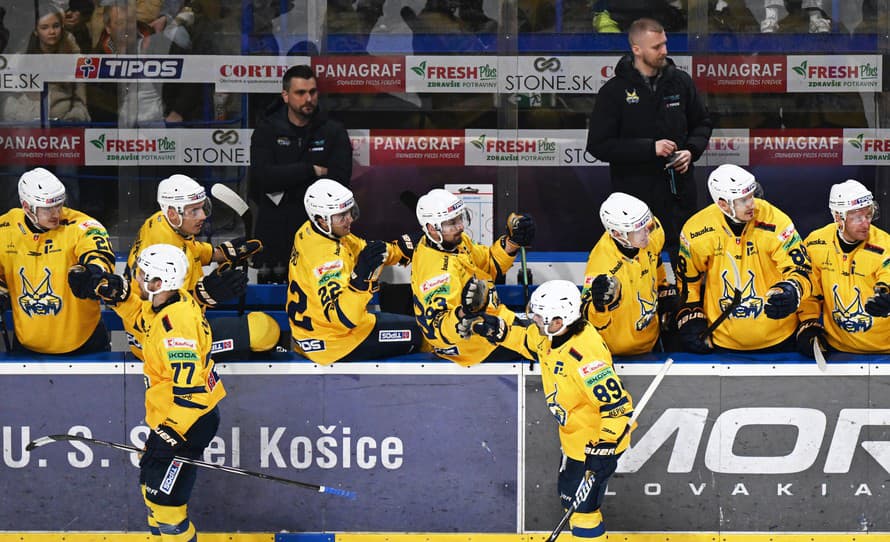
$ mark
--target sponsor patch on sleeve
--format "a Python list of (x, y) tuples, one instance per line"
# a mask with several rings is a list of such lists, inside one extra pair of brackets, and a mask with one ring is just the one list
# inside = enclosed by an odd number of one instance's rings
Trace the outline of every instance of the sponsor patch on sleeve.
[(164, 347), (167, 349), (181, 349), (179, 348), (197, 349), (197, 342), (194, 340), (184, 338), (176, 337), (173, 337), (164, 339)]
[(212, 341), (211, 353), (218, 353), (223, 352), (230, 351), (234, 350), (234, 341), (231, 339), (223, 339), (223, 340)]
[(378, 341), (382, 343), (385, 342), (407, 342), (411, 341), (411, 330), (380, 330), (378, 336)]
[(316, 278), (320, 281), (329, 279), (339, 275), (343, 268), (344, 264), (342, 259), (326, 262), (313, 269), (313, 272)]
[(174, 487), (182, 466), (181, 462), (177, 460), (173, 460), (167, 470), (160, 486), (160, 491), (168, 495), (170, 495)]
[(105, 231), (104, 226), (99, 222), (95, 220), (89, 219), (91, 220), (86, 220), (80, 223), (78, 227), (83, 230), (92, 230), (90, 229), (99, 230), (103, 232)]
[(793, 224), (788, 225), (783, 231), (778, 234), (778, 239), (782, 242), (784, 242), (791, 238), (795, 233), (795, 228)]
[(578, 371), (580, 376), (583, 378), (601, 371), (605, 368), (608, 368), (608, 364), (603, 361), (597, 360), (579, 367)]
[(426, 293), (440, 287), (441, 286), (449, 283), (450, 279), (450, 275), (447, 273), (445, 273), (427, 280), (421, 284), (421, 293), (425, 294)]
[(197, 354), (194, 350), (183, 349), (174, 349), (170, 350), (167, 350), (167, 357), (168, 361), (196, 361), (200, 360)]

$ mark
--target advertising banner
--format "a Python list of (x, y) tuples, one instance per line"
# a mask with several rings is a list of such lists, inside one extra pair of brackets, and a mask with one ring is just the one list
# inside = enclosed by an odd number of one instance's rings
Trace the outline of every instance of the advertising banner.
[(324, 56), (312, 57), (312, 67), (316, 75), (319, 93), (405, 93), (405, 56), (365, 56)]
[(754, 164), (784, 164), (789, 165), (800, 164), (804, 162), (810, 165), (841, 165), (843, 161), (843, 133), (841, 129), (813, 129), (807, 130), (793, 129), (783, 130), (750, 130), (750, 162)]
[(777, 93), (785, 92), (786, 82), (785, 56), (781, 55), (753, 55), (749, 56), (735, 55), (693, 56), (692, 75), (699, 91), (714, 93)]
[[(890, 376), (823, 376), (810, 366), (779, 372), (764, 366), (732, 366), (732, 378), (675, 365), (682, 376), (667, 375), (641, 417), (631, 443), (608, 487), (602, 511), (609, 531), (688, 531), (815, 532), (888, 531), (890, 522), (886, 501), (890, 493), (885, 481), (890, 473), (890, 397), (880, 391), (890, 384)], [(562, 516), (556, 490), (556, 477), (560, 457), (556, 425), (541, 396), (540, 378), (526, 378), (525, 530), (551, 530)], [(622, 381), (636, 399), (640, 397), (653, 377), (622, 374)]]
[(108, 129), (84, 129), (85, 165), (201, 165), (224, 166), (247, 166), (250, 162), (250, 137), (253, 130), (241, 129)]
[(75, 128), (67, 129), (9, 128), (0, 128), (0, 163), (7, 164), (45, 166), (49, 164), (58, 165), (79, 165), (84, 163), (84, 130)]
[[(300, 481), (352, 490), (359, 495), (355, 501), (267, 481), (200, 468), (189, 515), (201, 531), (294, 532), (347, 531), (516, 532), (517, 527), (518, 377), (488, 374), (445, 375), (357, 374), (240, 374), (236, 377), (220, 369), (228, 394), (220, 405), (222, 424), (203, 460)], [(9, 531), (145, 531), (145, 507), (139, 491), (135, 454), (63, 441), (25, 452), (27, 442), (42, 435), (69, 432), (141, 447), (148, 432), (144, 422), (142, 375), (6, 374), (0, 379), (2, 456), (0, 477), (6, 490), (0, 493), (0, 524)]]
[(409, 130), (371, 130), (369, 138), (370, 163), (376, 165), (417, 164), (440, 166), (461, 166), (465, 164), (464, 135), (464, 130), (427, 130), (423, 131)]
[(786, 92), (880, 92), (882, 88), (882, 55), (813, 55), (799, 56), (789, 55), (787, 59), (788, 69), (788, 82)]
[(730, 163), (746, 167), (750, 163), (749, 150), (749, 129), (714, 129), (709, 140), (708, 146), (698, 164), (709, 166), (718, 166), (726, 163)]
[(890, 164), (890, 130), (880, 129), (853, 128), (843, 130), (843, 165), (885, 165)]
[(498, 75), (499, 65), (497, 56), (406, 56), (405, 61), (405, 92), (454, 93), (468, 92), (477, 93), (496, 93), (498, 89)]
[(467, 141), (466, 152), (466, 165), (515, 166), (595, 166), (606, 165), (586, 153), (587, 130), (487, 130), (469, 129), (464, 132)]

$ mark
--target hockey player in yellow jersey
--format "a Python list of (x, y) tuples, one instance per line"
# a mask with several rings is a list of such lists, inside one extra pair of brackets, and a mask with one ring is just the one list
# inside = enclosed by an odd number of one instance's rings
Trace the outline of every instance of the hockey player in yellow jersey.
[(147, 388), (145, 394), (145, 420), (149, 433), (140, 462), (140, 486), (148, 512), (150, 532), (164, 542), (187, 542), (197, 540), (195, 528), (188, 517), (188, 502), (197, 476), (197, 467), (179, 462), (173, 455), (201, 460), (205, 448), (216, 434), (220, 419), (218, 404), (227, 393), (215, 370), (211, 352), (211, 330), (202, 308), (183, 287), (189, 266), (186, 256), (178, 247), (164, 244), (146, 246), (136, 258), (133, 277), (134, 291), (144, 305), (143, 314), (148, 328), (143, 342), (144, 372)]
[[(262, 250), (262, 243), (255, 239), (246, 240), (242, 238), (224, 242), (215, 247), (196, 238), (202, 231), (204, 224), (213, 208), (203, 186), (186, 175), (175, 174), (161, 181), (157, 190), (157, 199), (160, 209), (145, 221), (139, 231), (128, 256), (127, 269), (131, 270), (137, 256), (144, 247), (154, 244), (165, 243), (178, 247), (186, 253), (189, 263), (184, 288), (192, 294), (202, 307), (212, 308), (225, 301), (243, 295), (246, 291), (248, 279), (246, 272), (237, 268), (253, 255)], [(274, 348), (278, 341), (280, 332), (278, 324), (268, 315), (257, 310), (241, 317), (212, 318), (211, 323), (218, 343), (215, 353), (218, 357), (248, 354), (252, 351), (266, 351)], [(138, 313), (138, 307), (123, 302), (116, 305), (115, 309), (124, 321), (133, 354), (139, 356), (139, 323), (129, 323)], [(220, 264), (205, 276), (202, 267), (214, 263)]]
[(855, 179), (832, 185), (829, 197), (829, 208), (834, 222), (814, 231), (804, 241), (812, 266), (813, 293), (802, 300), (799, 312), (800, 323), (797, 334), (798, 350), (805, 355), (814, 358), (813, 341), (817, 337), (821, 347), (852, 353), (890, 353), (890, 285), (890, 235), (871, 224), (876, 210), (873, 193)]
[[(789, 217), (767, 201), (755, 197), (757, 183), (753, 175), (737, 165), (724, 164), (714, 170), (708, 178), (708, 187), (714, 203), (694, 215), (685, 224), (681, 233), (678, 267), (679, 282), (684, 286), (686, 303), (677, 313), (678, 334), (686, 349), (695, 352), (707, 352), (714, 348), (737, 351), (789, 351), (794, 349), (794, 335), (798, 322), (796, 313), (800, 300), (811, 293), (810, 266), (802, 240)], [(728, 317), (707, 337), (707, 328), (725, 313)], [(733, 303), (736, 283), (735, 268), (739, 272), (740, 302)]]
[(658, 219), (652, 216), (649, 207), (636, 197), (616, 191), (604, 201), (600, 208), (600, 216), (605, 232), (591, 251), (587, 262), (582, 292), (582, 313), (596, 328), (605, 341), (613, 355), (630, 355), (652, 352), (660, 336), (661, 315), (673, 315), (678, 299), (676, 286), (668, 283), (660, 252), (664, 245), (664, 232)]
[(66, 197), (65, 187), (54, 174), (43, 168), (36, 168), (24, 173), (19, 179), (18, 188), (21, 207), (12, 209), (0, 217), (0, 238), (5, 248), (0, 257), (0, 295), (7, 296), (12, 310), (16, 350), (48, 354), (75, 354), (110, 350), (109, 335), (100, 317), (102, 309), (97, 301), (77, 298), (76, 293), (89, 288), (93, 278), (114, 268), (114, 256), (107, 233), (103, 225), (87, 215), (64, 206)]
[[(547, 406), (557, 422), (563, 457), (558, 479), (558, 491), (564, 508), (568, 510), (579, 486), (589, 471), (596, 478), (587, 498), (570, 518), (573, 540), (606, 540), (605, 528), (600, 510), (609, 478), (615, 471), (619, 457), (629, 446), (633, 428), (629, 424), (633, 411), (632, 399), (614, 370), (610, 352), (599, 333), (581, 316), (581, 297), (577, 286), (567, 280), (551, 280), (540, 285), (531, 296), (527, 311), (535, 324), (519, 330), (524, 334), (524, 355), (540, 363), (543, 390)], [(509, 328), (499, 316), (483, 314), (472, 325), (473, 332), (496, 343), (503, 341)]]
[(515, 314), (499, 302), (494, 287), (495, 280), (509, 269), (521, 247), (530, 245), (534, 239), (535, 225), (531, 216), (511, 214), (508, 220), (508, 232), (489, 247), (475, 244), (463, 230), (469, 222), (463, 200), (443, 189), (434, 189), (417, 200), (416, 212), (418, 220), (425, 235), (418, 244), (412, 259), (411, 280), (415, 316), (425, 338), (438, 356), (466, 366), (489, 360), (516, 359), (516, 354), (521, 348), (521, 331), (511, 335), (500, 347), (472, 334), (468, 326), (479, 314), (486, 313), (501, 316), (509, 326), (514, 322)]
[(288, 272), (287, 311), (294, 350), (315, 362), (327, 365), (341, 360), (348, 361), (385, 358), (405, 354), (418, 349), (422, 340), (414, 319), (407, 315), (368, 311), (367, 306), (378, 287), (379, 274), (384, 265), (408, 264), (414, 245), (406, 234), (398, 242), (366, 241), (352, 233), (351, 227), (360, 214), (352, 192), (332, 179), (319, 179), (307, 188), (304, 197), (304, 204), (308, 219), (295, 234)]

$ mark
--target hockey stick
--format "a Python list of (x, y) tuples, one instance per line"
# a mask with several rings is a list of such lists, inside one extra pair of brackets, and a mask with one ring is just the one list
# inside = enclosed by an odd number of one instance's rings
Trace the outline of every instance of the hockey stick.
[(739, 270), (735, 262), (733, 255), (726, 251), (734, 276), (734, 292), (733, 297), (730, 303), (715, 320), (699, 337), (703, 340), (709, 338), (719, 325), (729, 317), (732, 312), (741, 304), (741, 279)]
[[(240, 475), (268, 480), (343, 497), (350, 499), (356, 499), (356, 494), (351, 491), (301, 482), (256, 472), (248, 471), (239, 468), (224, 466), (174, 455), (173, 460), (199, 467), (227, 472)], [(29, 452), (38, 447), (61, 441), (74, 441), (83, 442), (87, 444), (104, 446), (128, 452), (142, 453), (144, 451), (132, 446), (75, 435), (57, 434), (38, 438), (28, 443), (25, 450)]]
[[(584, 479), (580, 483), (570, 507), (547, 539), (547, 542), (555, 542), (564, 528), (568, 523), (571, 517), (577, 509), (587, 498), (595, 482), (595, 476), (591, 475)], [(640, 400), (634, 407), (634, 411), (627, 425), (631, 427), (652, 397), (667, 373), (673, 363), (673, 358), (667, 358), (665, 362), (646, 390)]]
[(827, 370), (827, 363), (821, 348), (821, 345), (818, 337), (814, 337), (813, 344), (813, 348), (814, 358), (816, 362), (819, 369), (824, 372)]
[[(241, 218), (243, 222), (246, 239), (252, 239), (253, 225), (252, 214), (249, 205), (233, 190), (224, 184), (216, 183), (211, 188), (211, 194), (233, 210)], [(239, 297), (238, 308), (238, 315), (241, 316), (245, 313), (246, 296), (246, 292)], [(243, 267), (244, 272), (247, 273), (247, 264), (245, 260)]]

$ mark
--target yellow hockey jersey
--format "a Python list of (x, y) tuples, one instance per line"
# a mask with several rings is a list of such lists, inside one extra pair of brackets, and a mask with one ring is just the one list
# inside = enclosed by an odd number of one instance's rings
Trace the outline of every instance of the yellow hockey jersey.
[(99, 301), (77, 298), (71, 292), (67, 281), (68, 269), (75, 264), (95, 264), (107, 271), (113, 271), (115, 258), (106, 230), (101, 223), (81, 212), (68, 208), (62, 208), (59, 227), (39, 234), (28, 228), (24, 211), (20, 208), (14, 208), (0, 217), (0, 240), (4, 248), (0, 260), (0, 280), (8, 287), (16, 337), (20, 344), (32, 351), (49, 354), (60, 354), (74, 351), (88, 341), (99, 321), (101, 310)]
[(139, 360), (144, 360), (142, 346), (147, 330), (143, 315), (144, 302), (140, 298), (137, 290), (138, 286), (131, 284), (131, 295), (124, 301), (116, 304), (111, 307), (120, 318), (128, 340), (128, 346), (132, 354)]
[(128, 256), (127, 267), (131, 274), (134, 267), (135, 261), (142, 249), (155, 244), (169, 244), (181, 248), (186, 255), (189, 263), (189, 269), (185, 279), (183, 287), (193, 295), (197, 283), (203, 276), (203, 266), (211, 264), (214, 248), (210, 243), (198, 241), (192, 236), (184, 237), (172, 228), (162, 211), (158, 211), (144, 222), (139, 231)]
[(147, 389), (145, 395), (145, 422), (152, 429), (163, 423), (183, 436), (199, 418), (210, 411), (226, 395), (226, 391), (215, 370), (211, 354), (211, 330), (201, 306), (183, 290), (179, 290), (178, 295), (156, 312), (149, 302), (145, 300), (142, 311), (148, 328), (143, 345), (144, 360), (143, 369)]
[[(608, 232), (604, 233), (591, 251), (587, 263), (582, 291), (582, 303), (584, 315), (597, 329), (613, 355), (631, 355), (651, 352), (659, 336), (659, 320), (657, 312), (658, 287), (667, 284), (666, 275), (660, 256), (664, 243), (664, 231), (657, 219), (653, 219), (655, 227), (651, 233), (648, 248), (639, 250), (635, 258), (628, 258), (621, 251)], [(597, 310), (590, 298), (590, 288), (595, 278), (602, 273), (616, 277), (621, 285), (620, 298), (602, 311)]]
[(890, 235), (875, 226), (871, 226), (868, 238), (847, 254), (842, 251), (837, 232), (837, 225), (833, 223), (811, 233), (804, 242), (812, 265), (813, 293), (804, 299), (798, 312), (801, 321), (822, 317), (829, 344), (837, 350), (854, 353), (890, 353), (890, 318), (871, 317), (864, 309), (865, 302), (873, 295), (875, 282), (890, 283)]
[[(376, 316), (366, 309), (373, 295), (370, 291), (358, 291), (349, 287), (350, 278), (360, 252), (368, 243), (352, 233), (338, 240), (331, 239), (316, 231), (307, 220), (295, 234), (288, 273), (287, 311), (294, 349), (316, 363), (330, 364), (346, 356), (368, 337), (376, 322)], [(396, 265), (404, 256), (395, 243), (387, 243), (387, 254), (384, 265)]]
[(585, 322), (582, 330), (555, 348), (547, 337), (542, 335), (534, 324), (522, 329), (525, 334), (524, 345), (528, 355), (540, 363), (543, 390), (547, 406), (558, 423), (560, 443), (565, 455), (578, 461), (585, 461), (585, 447), (589, 444), (617, 442), (616, 454), (624, 451), (630, 443), (629, 435), (632, 428), (625, 432), (633, 412), (632, 399), (613, 367), (611, 354), (602, 338), (589, 322)]
[[(474, 334), (466, 339), (461, 338), (457, 331), (458, 318), (455, 312), (461, 304), (461, 293), (464, 286), (472, 277), (486, 281), (493, 291), (496, 276), (504, 274), (512, 265), (515, 257), (508, 255), (498, 239), (490, 247), (475, 244), (465, 232), (461, 241), (454, 252), (445, 252), (438, 249), (424, 237), (418, 244), (412, 259), (411, 280), (415, 317), (425, 338), (431, 345), (435, 354), (464, 366), (470, 366), (482, 361), (497, 347), (482, 337)], [(523, 334), (518, 327), (514, 332), (512, 325), (516, 315), (497, 300), (495, 296), (485, 312), (501, 317), (509, 326), (511, 330), (502, 345), (520, 353)]]
[(742, 295), (740, 303), (712, 335), (713, 342), (720, 347), (740, 351), (761, 349), (780, 343), (795, 332), (798, 322), (796, 314), (779, 320), (768, 318), (764, 311), (765, 295), (772, 285), (782, 280), (795, 280), (800, 286), (802, 299), (811, 293), (811, 285), (809, 277), (810, 265), (802, 240), (789, 217), (773, 205), (762, 199), (756, 199), (754, 217), (743, 229), (741, 236), (736, 237), (728, 225), (726, 216), (716, 204), (711, 204), (694, 215), (687, 221), (681, 232), (678, 267), (681, 286), (685, 280), (687, 303), (702, 302), (709, 323), (714, 321), (731, 303), (735, 289), (735, 276), (728, 258), (733, 258), (739, 270)]

